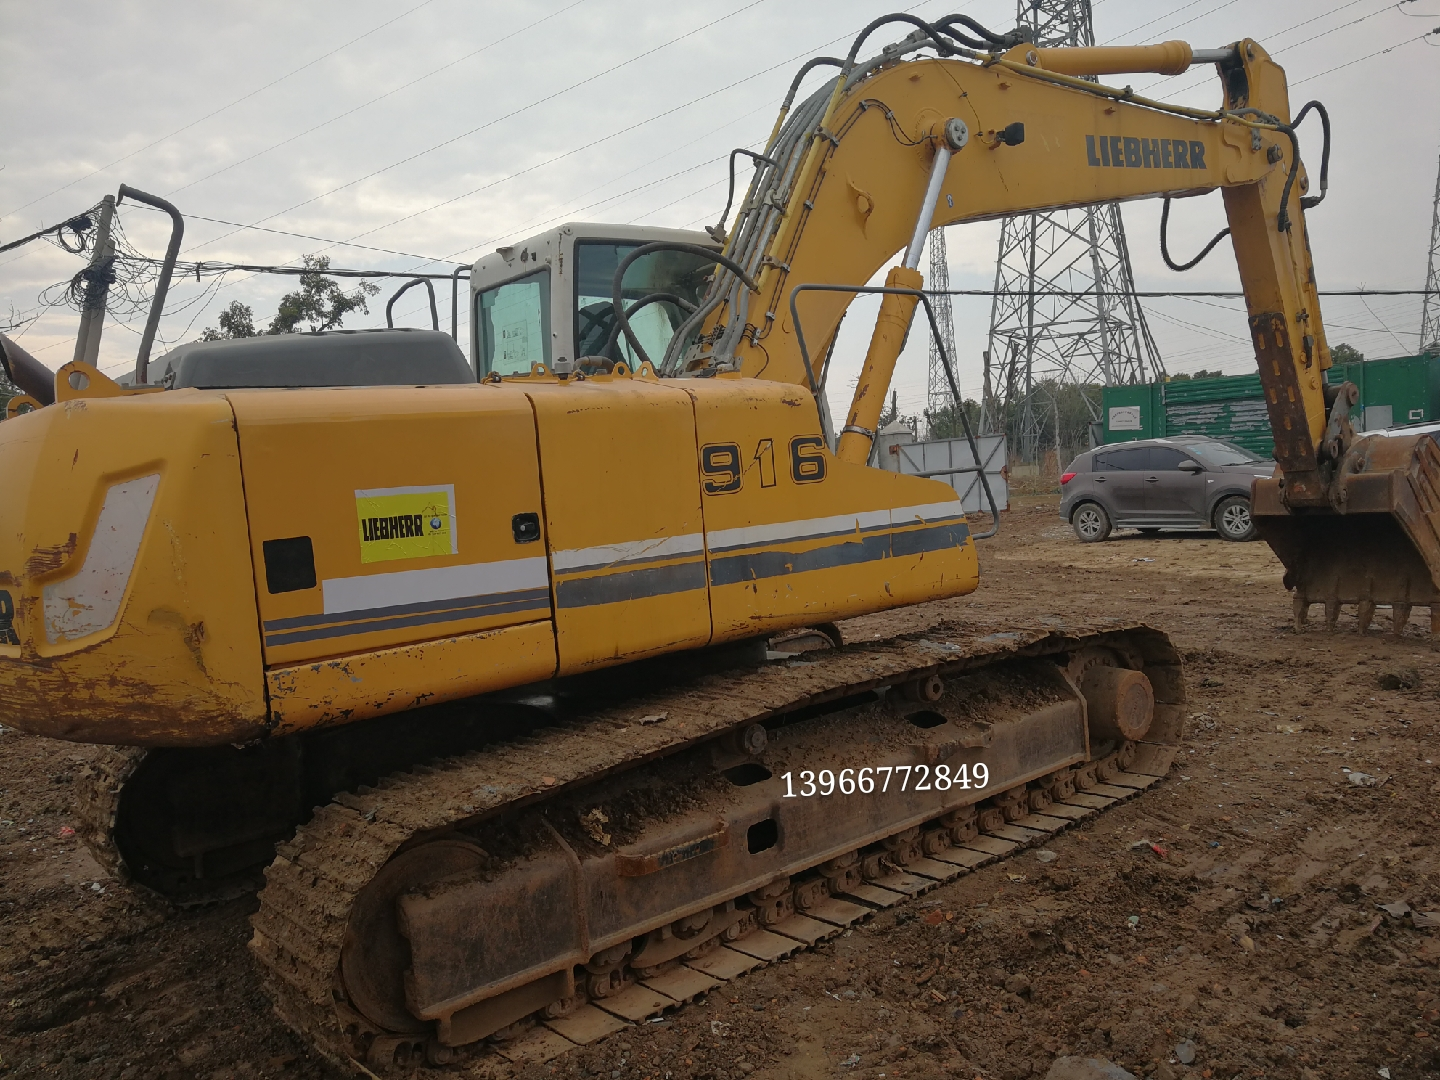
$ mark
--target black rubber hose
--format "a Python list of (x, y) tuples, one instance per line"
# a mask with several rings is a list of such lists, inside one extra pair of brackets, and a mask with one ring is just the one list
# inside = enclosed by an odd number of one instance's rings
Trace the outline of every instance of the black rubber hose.
[(787, 113), (792, 105), (804, 78), (810, 71), (820, 66), (831, 66), (842, 69), (845, 65), (845, 61), (834, 57), (820, 56), (807, 61), (799, 70), (793, 79), (788, 90), (781, 109), (781, 113)]
[(758, 153), (742, 148), (736, 148), (730, 153), (729, 168), (729, 186), (726, 203), (718, 224), (714, 228), (711, 234), (718, 242), (723, 242), (723, 232), (733, 201), (735, 190), (735, 165), (736, 157), (743, 154), (753, 159), (757, 168), (762, 164), (776, 166), (777, 162), (770, 158)]
[(1320, 204), (1325, 198), (1328, 187), (1328, 170), (1331, 146), (1331, 125), (1327, 109), (1319, 100), (1310, 100), (1302, 109), (1290, 126), (1296, 129), (1313, 108), (1321, 118), (1323, 133), (1323, 142), (1319, 183), (1319, 195), (1303, 196), (1301, 203), (1303, 208), (1309, 209)]
[(855, 39), (846, 57), (844, 71), (848, 73), (854, 66), (859, 50), (870, 34), (880, 27), (893, 23), (904, 23), (916, 27), (928, 35), (937, 51), (944, 55), (950, 55), (956, 50), (941, 38), (933, 25), (915, 16), (905, 13), (895, 13), (878, 18), (865, 27)]
[[(657, 302), (669, 302), (674, 304), (687, 314), (694, 313), (696, 307), (674, 293), (666, 292), (656, 292), (647, 295), (638, 300), (626, 310), (625, 314), (627, 319), (649, 304)], [(603, 348), (598, 355), (611, 360), (610, 351), (615, 347), (620, 331), (619, 321), (615, 320)]]
[(752, 291), (758, 291), (758, 287), (739, 264), (725, 255), (702, 245), (679, 242), (659, 241), (639, 246), (629, 253), (618, 265), (612, 281), (612, 305), (617, 322), (640, 362), (653, 364), (630, 326), (623, 304), (623, 281), (625, 272), (637, 259), (658, 251), (673, 250), (696, 255), (718, 263), (735, 274)]
[(1160, 247), (1163, 260), (1172, 271), (1181, 272), (1188, 271), (1201, 262), (1221, 240), (1230, 234), (1230, 227), (1223, 229), (1209, 242), (1195, 258), (1183, 264), (1176, 264), (1168, 252), (1167, 235), (1171, 196), (1164, 196), (1160, 228)]
[(936, 28), (948, 29), (952, 23), (960, 23), (977, 34), (989, 44), (1010, 47), (1014, 47), (1013, 34), (996, 34), (971, 17), (957, 13), (943, 18), (935, 23)]
[(1277, 215), (1277, 229), (1281, 232), (1289, 232), (1291, 224), (1288, 208), (1288, 201), (1297, 175), (1300, 167), (1300, 153), (1298, 136), (1291, 125), (1280, 128), (1292, 142), (1292, 164), (1287, 174)]

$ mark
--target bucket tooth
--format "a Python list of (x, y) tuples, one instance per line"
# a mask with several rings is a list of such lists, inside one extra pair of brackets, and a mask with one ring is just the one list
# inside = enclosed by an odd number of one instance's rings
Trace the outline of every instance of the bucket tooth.
[(1376, 608), (1374, 600), (1363, 600), (1358, 603), (1356, 614), (1358, 626), (1356, 631), (1363, 634), (1371, 625)]
[(1337, 623), (1341, 608), (1341, 603), (1339, 599), (1335, 598), (1329, 598), (1324, 601), (1325, 617), (1325, 627), (1327, 631), (1334, 631)]
[(1294, 624), (1297, 633), (1303, 632), (1307, 626), (1310, 601), (1299, 595), (1295, 595), (1292, 600)]
[(1403, 635), (1404, 629), (1409, 620), (1412, 609), (1411, 603), (1398, 603), (1392, 603), (1392, 613), (1393, 619), (1391, 633), (1397, 638)]

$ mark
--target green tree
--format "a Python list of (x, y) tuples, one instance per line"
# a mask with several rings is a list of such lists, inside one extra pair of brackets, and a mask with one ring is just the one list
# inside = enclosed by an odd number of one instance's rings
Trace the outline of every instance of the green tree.
[(1217, 378), (1223, 377), (1223, 372), (1219, 369), (1212, 371), (1200, 369), (1192, 373), (1178, 373), (1167, 377), (1168, 381), (1186, 381)]
[[(952, 402), (929, 414), (928, 419), (929, 424), (927, 438), (936, 440), (964, 437), (965, 429), (961, 421), (961, 412)], [(980, 406), (978, 402), (967, 398), (963, 403), (963, 416), (968, 419), (972, 433), (979, 434)]]
[(207, 327), (202, 333), (201, 340), (208, 341), (254, 337), (259, 335), (254, 325), (253, 309), (237, 300), (231, 302), (221, 313), (218, 318), (219, 329)]
[(1343, 364), (1363, 361), (1365, 358), (1363, 353), (1346, 343), (1341, 343), (1331, 347), (1331, 356), (1334, 364)]
[(368, 298), (379, 293), (379, 286), (362, 280), (353, 292), (346, 293), (335, 279), (325, 276), (330, 264), (329, 256), (304, 256), (306, 271), (300, 275), (300, 289), (282, 296), (277, 313), (265, 332), (272, 334), (303, 332), (318, 332), (339, 328), (345, 316), (357, 310), (368, 315)]

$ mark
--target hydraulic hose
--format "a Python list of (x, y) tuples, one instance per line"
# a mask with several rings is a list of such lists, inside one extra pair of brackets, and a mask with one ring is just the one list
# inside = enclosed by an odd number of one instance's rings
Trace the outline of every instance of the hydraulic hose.
[(614, 274), (612, 282), (612, 304), (616, 321), (640, 363), (654, 365), (630, 325), (623, 301), (623, 282), (625, 271), (638, 259), (658, 251), (671, 250), (697, 255), (715, 261), (733, 273), (753, 292), (758, 288), (752, 279), (738, 263), (728, 257), (702, 245), (667, 241), (660, 241), (637, 247), (621, 260)]
[[(647, 305), (658, 302), (670, 302), (688, 314), (694, 313), (696, 307), (674, 293), (666, 292), (653, 292), (638, 300), (624, 312), (627, 320)], [(620, 322), (616, 319), (598, 356), (610, 359), (610, 351), (615, 347), (620, 331)]]
[(1208, 244), (1191, 260), (1182, 264), (1177, 264), (1168, 252), (1168, 220), (1171, 202), (1171, 197), (1167, 195), (1163, 200), (1160, 228), (1160, 246), (1163, 260), (1172, 271), (1185, 272), (1197, 265), (1208, 255), (1219, 242), (1229, 235), (1231, 230), (1227, 227), (1216, 234)]

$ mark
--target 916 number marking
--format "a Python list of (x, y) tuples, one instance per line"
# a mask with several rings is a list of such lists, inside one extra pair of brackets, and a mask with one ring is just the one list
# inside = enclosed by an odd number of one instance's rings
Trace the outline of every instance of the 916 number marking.
[(952, 771), (948, 765), (937, 765), (933, 770), (927, 765), (868, 767), (859, 769), (847, 768), (837, 774), (827, 768), (817, 772), (806, 770), (799, 773), (801, 790), (795, 791), (793, 771), (782, 774), (787, 788), (785, 798), (820, 796), (828, 796), (838, 792), (845, 795), (857, 793), (868, 794), (876, 791), (887, 792), (892, 779), (897, 781), (897, 790), (906, 791), (914, 773), (916, 791), (960, 789), (983, 789), (989, 782), (989, 769), (984, 763), (976, 763), (973, 767), (962, 764)]

